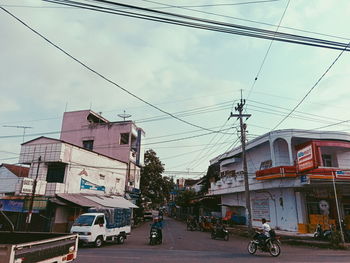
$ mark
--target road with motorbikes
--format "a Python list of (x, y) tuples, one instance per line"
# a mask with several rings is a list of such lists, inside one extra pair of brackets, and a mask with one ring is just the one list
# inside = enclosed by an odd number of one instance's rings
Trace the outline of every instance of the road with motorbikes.
[(131, 234), (124, 244), (119, 245), (114, 243), (106, 244), (98, 249), (91, 246), (84, 247), (80, 247), (78, 253), (78, 259), (74, 262), (95, 263), (120, 262), (127, 263), (136, 262), (140, 263), (177, 262), (202, 263), (213, 262), (217, 263), (236, 262), (330, 262), (350, 262), (350, 251), (344, 250), (322, 249), (318, 248), (294, 246), (287, 245), (282, 243), (280, 256), (276, 257), (272, 257), (269, 253), (259, 251), (254, 255), (250, 255), (246, 249), (250, 240), (247, 238), (231, 235), (228, 241), (217, 239), (211, 239), (210, 232), (191, 231), (187, 231), (185, 223), (165, 216), (163, 230), (163, 244), (150, 246), (149, 241), (150, 222), (146, 222), (132, 230)]

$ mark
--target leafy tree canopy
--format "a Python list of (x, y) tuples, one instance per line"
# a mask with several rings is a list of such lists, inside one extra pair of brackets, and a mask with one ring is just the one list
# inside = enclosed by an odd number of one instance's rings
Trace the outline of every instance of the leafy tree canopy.
[(170, 197), (170, 192), (174, 184), (171, 178), (167, 177), (163, 177), (162, 174), (164, 171), (164, 165), (159, 159), (156, 154), (155, 150), (149, 149), (151, 150), (146, 151), (144, 157), (144, 166), (141, 170), (141, 175), (140, 188), (142, 196), (146, 202), (151, 202), (153, 207), (157, 207), (165, 203)]

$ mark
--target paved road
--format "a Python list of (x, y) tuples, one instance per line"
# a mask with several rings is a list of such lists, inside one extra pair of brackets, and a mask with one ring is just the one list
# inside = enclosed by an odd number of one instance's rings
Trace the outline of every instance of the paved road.
[(164, 241), (162, 245), (152, 246), (148, 245), (149, 222), (133, 230), (131, 235), (123, 245), (107, 244), (101, 248), (85, 247), (79, 249), (78, 258), (75, 262), (87, 263), (94, 262), (105, 263), (114, 262), (129, 263), (133, 262), (142, 263), (157, 263), (161, 262), (170, 263), (174, 262), (179, 263), (208, 263), (249, 262), (249, 263), (260, 262), (350, 262), (350, 253), (349, 251), (290, 246), (282, 244), (282, 254), (277, 258), (273, 258), (267, 253), (258, 253), (253, 256), (248, 254), (247, 249), (248, 239), (241, 237), (231, 236), (229, 241), (217, 240), (212, 240), (209, 233), (194, 231), (187, 231), (184, 223), (176, 221), (170, 218), (165, 218), (165, 223), (163, 233)]

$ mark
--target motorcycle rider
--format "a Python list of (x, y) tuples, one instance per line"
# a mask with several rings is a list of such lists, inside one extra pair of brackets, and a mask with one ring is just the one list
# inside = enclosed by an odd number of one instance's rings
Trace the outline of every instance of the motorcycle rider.
[(160, 240), (162, 241), (162, 229), (163, 225), (161, 219), (160, 221), (158, 217), (155, 217), (152, 224), (151, 225), (150, 234), (152, 230), (152, 229), (156, 229)]
[(265, 218), (262, 218), (261, 223), (262, 221), (262, 231), (263, 231), (258, 237), (260, 243), (263, 244), (265, 243), (266, 239), (268, 239), (270, 236), (270, 232), (271, 228), (267, 222)]

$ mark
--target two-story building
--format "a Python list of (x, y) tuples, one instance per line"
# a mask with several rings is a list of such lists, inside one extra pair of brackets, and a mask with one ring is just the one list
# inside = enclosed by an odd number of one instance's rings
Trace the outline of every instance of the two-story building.
[[(299, 130), (290, 129), (272, 131), (248, 142), (246, 146), (249, 186), (250, 190), (253, 226), (259, 226), (262, 218), (266, 218), (272, 226), (284, 230), (306, 232), (312, 232), (318, 223), (322, 224), (327, 227), (331, 224), (337, 223), (339, 218), (344, 219), (350, 224), (350, 134), (342, 132), (334, 132)], [(220, 179), (210, 184), (209, 195), (220, 196), (223, 216), (228, 213), (240, 216), (247, 216), (243, 173), (242, 150), (240, 146), (210, 160), (211, 165), (216, 164), (220, 165)]]

